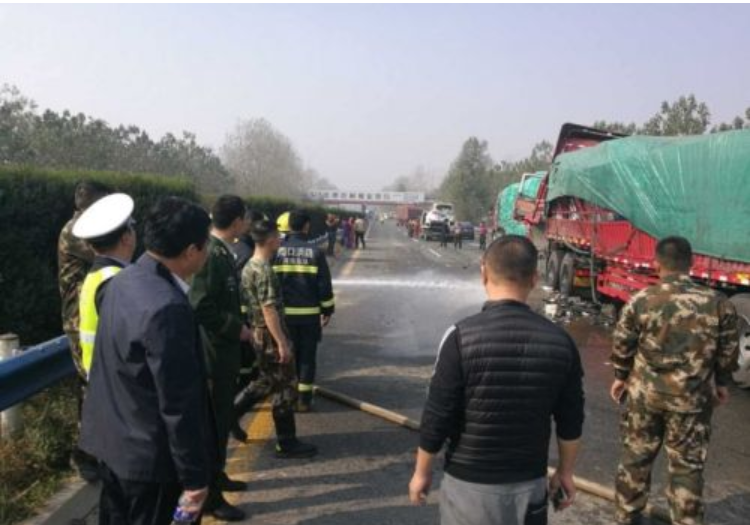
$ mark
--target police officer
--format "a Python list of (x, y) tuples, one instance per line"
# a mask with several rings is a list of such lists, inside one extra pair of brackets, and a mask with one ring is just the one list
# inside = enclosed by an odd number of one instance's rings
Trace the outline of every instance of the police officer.
[[(75, 213), (62, 229), (58, 241), (58, 281), (61, 298), (61, 309), (63, 330), (67, 336), (73, 361), (77, 371), (80, 387), (77, 391), (77, 397), (79, 424), (87, 374), (82, 365), (81, 351), (79, 339), (79, 300), (81, 287), (95, 257), (93, 250), (82, 240), (73, 235), (73, 227), (83, 212), (96, 201), (109, 193), (109, 189), (102, 184), (90, 181), (84, 181), (77, 184), (74, 197), (75, 205)], [(96, 460), (78, 448), (74, 448), (71, 459), (81, 477), (87, 481), (92, 482), (98, 479)]]
[(658, 243), (656, 249), (656, 267), (662, 281), (637, 293), (624, 308), (613, 336), (612, 361), (616, 378), (611, 387), (611, 398), (623, 404), (621, 457), (616, 480), (616, 522), (621, 525), (638, 523), (646, 506), (653, 462), (663, 444), (668, 452), (668, 494), (672, 523), (683, 525), (700, 525), (704, 523), (703, 474), (711, 430), (711, 418), (714, 406), (726, 403), (729, 398), (728, 385), (737, 362), (738, 348), (737, 317), (732, 304), (720, 293), (692, 282), (688, 274), (692, 264), (692, 251), (689, 241), (680, 237), (667, 237)]
[(301, 412), (309, 411), (311, 407), (316, 369), (316, 360), (317, 346), (322, 336), (322, 328), (328, 325), (333, 314), (335, 305), (332, 287), (330, 270), (324, 253), (308, 240), (311, 221), (310, 216), (300, 210), (289, 214), (289, 227), (291, 232), (282, 243), (273, 264), (273, 269), (278, 276), (281, 283), (285, 314), (293, 347), (297, 367), (299, 396), (297, 410)]
[(102, 198), (88, 208), (76, 222), (72, 230), (74, 236), (85, 241), (93, 250), (95, 254), (93, 264), (82, 285), (80, 296), (80, 330), (81, 364), (88, 377), (94, 352), (94, 341), (98, 324), (98, 307), (106, 282), (117, 274), (123, 268), (131, 262), (136, 246), (136, 236), (131, 216), (134, 206), (132, 198), (122, 193), (116, 193)]
[(219, 459), (218, 477), (211, 486), (205, 510), (216, 518), (227, 521), (240, 521), (246, 516), (242, 510), (229, 504), (224, 498), (220, 491), (239, 491), (247, 489), (244, 483), (230, 479), (224, 472), (229, 433), (236, 419), (233, 404), (241, 361), (241, 341), (250, 342), (253, 334), (245, 324), (241, 309), (240, 286), (231, 242), (246, 229), (245, 218), (246, 208), (241, 198), (233, 195), (225, 195), (218, 198), (212, 209), (212, 226), (208, 249), (209, 253), (205, 266), (195, 275), (190, 292), (190, 301), (194, 308), (197, 319), (207, 337), (206, 349), (209, 376), (211, 381), (211, 395), (216, 423)]

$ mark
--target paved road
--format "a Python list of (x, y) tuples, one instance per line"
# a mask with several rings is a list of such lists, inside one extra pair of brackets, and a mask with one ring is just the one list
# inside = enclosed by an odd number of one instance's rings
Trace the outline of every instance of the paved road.
[[(484, 299), (479, 279), (479, 250), (475, 243), (466, 245), (462, 251), (438, 248), (438, 243), (414, 242), (391, 223), (373, 225), (367, 248), (335, 262), (336, 315), (324, 338), (319, 357), (319, 381), (321, 385), (385, 407), (419, 420), (438, 344), (448, 325), (478, 310)], [(409, 506), (406, 495), (417, 439), (416, 433), (320, 398), (315, 413), (298, 416), (300, 436), (317, 444), (322, 452), (316, 459), (301, 461), (279, 460), (273, 457), (272, 427), (267, 407), (246, 420), (253, 441), (248, 445), (236, 445), (230, 464), (235, 476), (250, 481), (250, 491), (231, 496), (251, 514), (248, 524), (397, 524), (424, 525), (437, 523), (437, 493), (440, 477), (425, 509)], [(750, 501), (750, 392), (735, 390), (732, 405), (718, 412), (708, 472), (709, 523), (720, 525), (748, 523)], [(609, 329), (586, 320), (576, 320), (566, 326), (579, 344), (586, 372), (587, 414), (584, 449), (578, 474), (610, 487), (617, 460), (617, 407), (606, 397), (612, 374), (607, 362), (610, 342)], [(611, 505), (599, 499), (581, 495), (576, 508), (551, 517), (552, 525), (582, 524), (611, 524)], [(663, 492), (664, 463), (653, 479), (657, 494)], [(541, 302), (541, 291), (531, 298), (538, 307)]]
[[(470, 243), (460, 251), (439, 248), (437, 243), (415, 242), (390, 223), (372, 227), (367, 250), (358, 252), (336, 271), (337, 313), (324, 339), (319, 358), (319, 384), (419, 419), (438, 343), (450, 324), (478, 310), (484, 299), (479, 280), (479, 249)], [(254, 515), (252, 523), (399, 523), (435, 523), (437, 512), (434, 493), (427, 509), (409, 507), (405, 494), (417, 440), (414, 433), (320, 399), (317, 412), (300, 418), (300, 431), (322, 447), (321, 457), (298, 465), (273, 459), (269, 443), (256, 455), (247, 471), (253, 490), (240, 498)], [(578, 473), (582, 476), (610, 487), (617, 460), (617, 409), (606, 394), (612, 376), (607, 361), (610, 343), (609, 328), (581, 319), (566, 326), (579, 343), (586, 371), (587, 407), (586, 442)], [(736, 390), (732, 405), (717, 414), (711, 461), (707, 472), (710, 524), (742, 524), (750, 512), (750, 440), (750, 393)], [(552, 523), (610, 523), (610, 504), (584, 495), (576, 510), (553, 517)], [(654, 478), (656, 492), (663, 493), (664, 463)], [(533, 296), (534, 304), (541, 304), (540, 291)]]

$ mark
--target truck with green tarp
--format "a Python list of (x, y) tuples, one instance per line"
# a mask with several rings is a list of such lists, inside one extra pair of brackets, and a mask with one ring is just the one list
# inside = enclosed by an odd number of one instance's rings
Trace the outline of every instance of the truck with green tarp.
[(525, 173), (519, 182), (508, 185), (498, 193), (494, 213), (495, 222), (494, 226), (496, 231), (507, 234), (528, 235), (528, 226), (523, 220), (522, 210), (533, 209), (540, 184), (546, 172)]
[(561, 131), (551, 168), (539, 187), (534, 211), (525, 216), (531, 238), (544, 247), (546, 283), (566, 296), (584, 292), (596, 301), (626, 302), (634, 293), (658, 281), (653, 263), (657, 239), (672, 235), (683, 236), (691, 242), (695, 255), (690, 275), (695, 280), (726, 293), (737, 308), (740, 319), (741, 370), (735, 378), (750, 387), (750, 130), (738, 130), (698, 136), (666, 137), (637, 136), (623, 137), (587, 127), (566, 124)]

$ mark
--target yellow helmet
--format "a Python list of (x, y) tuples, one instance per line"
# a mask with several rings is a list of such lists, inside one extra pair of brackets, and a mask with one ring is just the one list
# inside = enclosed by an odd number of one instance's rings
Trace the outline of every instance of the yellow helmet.
[(277, 228), (280, 233), (289, 233), (290, 231), (289, 220), (290, 216), (290, 212), (285, 212), (278, 217), (276, 221)]

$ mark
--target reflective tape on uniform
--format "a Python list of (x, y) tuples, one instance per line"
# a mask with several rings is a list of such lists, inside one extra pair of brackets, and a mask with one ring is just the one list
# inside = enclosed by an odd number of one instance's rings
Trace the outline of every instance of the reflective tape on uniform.
[(314, 388), (315, 387), (311, 384), (307, 384), (299, 383), (298, 386), (298, 391), (301, 392), (312, 392)]
[(320, 307), (285, 307), (284, 310), (285, 314), (293, 316), (298, 315), (318, 315), (322, 312)]
[(333, 298), (327, 301), (322, 301), (321, 303), (321, 307), (324, 308), (329, 308), (334, 306), (335, 305), (335, 301)]
[(273, 266), (273, 270), (278, 273), (295, 273), (318, 274), (318, 267), (313, 265), (277, 265)]

